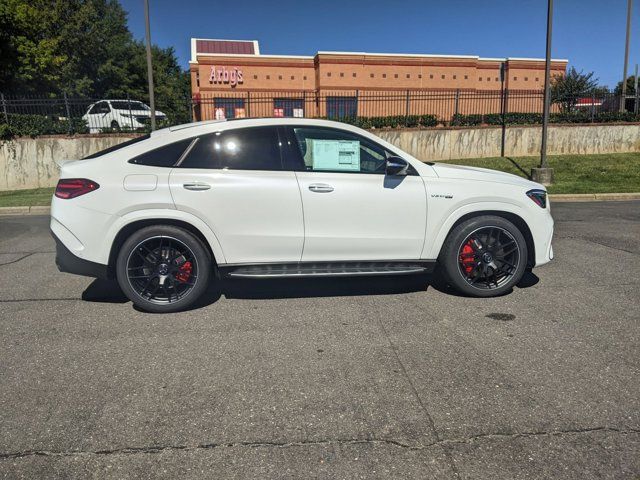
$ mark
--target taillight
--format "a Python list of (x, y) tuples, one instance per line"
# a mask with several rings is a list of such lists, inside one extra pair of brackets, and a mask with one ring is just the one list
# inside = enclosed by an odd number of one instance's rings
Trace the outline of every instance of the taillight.
[(55, 196), (62, 199), (71, 199), (89, 193), (98, 189), (100, 185), (91, 180), (79, 178), (73, 179), (60, 179), (56, 187)]
[(527, 196), (539, 206), (542, 208), (546, 208), (547, 202), (547, 192), (544, 190), (538, 189), (534, 189), (527, 192), (526, 193)]

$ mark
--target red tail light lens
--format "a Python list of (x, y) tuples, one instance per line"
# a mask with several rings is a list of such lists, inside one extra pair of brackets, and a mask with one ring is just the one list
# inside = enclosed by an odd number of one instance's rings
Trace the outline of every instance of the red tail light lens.
[(55, 192), (55, 197), (63, 199), (71, 199), (89, 193), (98, 189), (100, 185), (91, 180), (85, 179), (61, 179), (58, 183)]

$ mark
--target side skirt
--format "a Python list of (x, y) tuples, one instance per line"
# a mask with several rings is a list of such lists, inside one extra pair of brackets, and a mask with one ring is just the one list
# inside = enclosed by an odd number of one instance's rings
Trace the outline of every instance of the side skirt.
[(274, 263), (246, 264), (227, 264), (218, 266), (220, 273), (224, 276), (235, 278), (266, 278), (289, 277), (314, 277), (357, 276), (390, 275), (401, 275), (431, 273), (436, 265), (436, 260), (419, 260), (417, 261), (358, 261), (324, 262)]

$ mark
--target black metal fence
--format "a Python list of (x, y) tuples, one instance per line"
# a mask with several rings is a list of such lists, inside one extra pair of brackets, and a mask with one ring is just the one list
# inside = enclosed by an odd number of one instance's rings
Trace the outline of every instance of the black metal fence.
[[(405, 90), (383, 91), (362, 90), (316, 91), (242, 91), (232, 90), (196, 95), (191, 98), (157, 99), (157, 123), (159, 127), (200, 120), (246, 117), (288, 117), (331, 118), (358, 124), (367, 128), (378, 128), (403, 126), (536, 124), (542, 120), (543, 92), (539, 90), (459, 90)], [(65, 95), (58, 97), (5, 96), (0, 93), (0, 136), (23, 135), (132, 132), (144, 132), (150, 129), (150, 108), (137, 98), (111, 99), (72, 98)], [(640, 121), (638, 112), (640, 104), (637, 96), (628, 96), (623, 103), (621, 96), (610, 92), (594, 92), (565, 98), (553, 98), (550, 121), (580, 123), (614, 121)]]

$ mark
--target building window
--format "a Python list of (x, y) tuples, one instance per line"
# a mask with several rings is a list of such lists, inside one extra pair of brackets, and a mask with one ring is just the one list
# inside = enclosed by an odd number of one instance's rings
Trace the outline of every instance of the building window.
[(441, 75), (441, 79), (445, 79), (445, 75), (443, 75), (445, 74)]
[(283, 75), (279, 75), (278, 78), (280, 80), (282, 80), (283, 77), (281, 76)]
[(328, 96), (326, 100), (327, 114), (327, 118), (337, 119), (349, 117), (356, 117), (357, 113), (357, 97), (337, 96)]
[(342, 71), (340, 74), (340, 77), (344, 77), (344, 73)]
[(303, 115), (295, 115), (304, 117), (304, 103), (303, 99), (287, 98), (274, 98), (274, 108), (283, 109), (285, 117), (294, 117), (294, 109), (301, 111)]
[(410, 78), (410, 74), (406, 74), (406, 78), (409, 79)]
[(468, 75), (464, 75), (464, 79), (467, 80), (468, 80)]
[(524, 77), (524, 81), (528, 81), (528, 77)]
[(429, 79), (431, 79), (435, 78), (434, 77), (433, 73), (432, 75), (431, 73), (429, 77), (431, 78)]
[(374, 78), (374, 74), (372, 72), (370, 75), (370, 78)]
[(327, 72), (327, 77), (331, 77), (331, 72)]
[(257, 75), (253, 75), (254, 80), (257, 80), (258, 76)]
[(495, 77), (495, 80), (496, 82), (500, 80), (499, 79), (498, 77)]
[(422, 78), (422, 74), (418, 74), (418, 78), (421, 79)]
[(457, 77), (457, 75), (453, 75), (453, 77), (451, 77), (455, 80)]
[(395, 73), (394, 78), (398, 78), (398, 74), (396, 74)]
[(358, 76), (357, 75), (355, 72), (351, 75), (354, 77)]
[(199, 88), (200, 86), (200, 78), (199, 71), (197, 71), (196, 74), (196, 84)]
[(483, 80), (482, 77), (478, 77), (480, 78), (477, 80), (482, 81)]
[(307, 76), (303, 76), (303, 80), (307, 81), (305, 80), (307, 80)]
[(270, 75), (266, 75), (266, 79), (269, 80), (270, 79)]
[(224, 112), (225, 118), (236, 118), (236, 109), (244, 109), (244, 99), (240, 98), (214, 98), (214, 106), (216, 109), (223, 108)]
[(387, 74), (386, 76), (386, 73), (383, 73), (382, 77), (385, 78), (386, 78)]
[(295, 78), (296, 77), (292, 75), (291, 78), (291, 80), (294, 80)]
[(537, 82), (539, 82), (539, 77), (536, 77), (535, 80)]
[(517, 81), (518, 78), (514, 76), (513, 79), (515, 81)]

